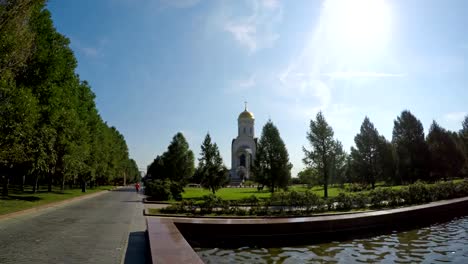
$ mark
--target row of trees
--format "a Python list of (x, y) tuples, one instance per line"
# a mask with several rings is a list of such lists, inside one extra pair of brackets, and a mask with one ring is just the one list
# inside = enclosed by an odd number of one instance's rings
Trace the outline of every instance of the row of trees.
[(87, 184), (106, 184), (119, 182), (125, 177), (131, 181), (136, 181), (140, 175), (135, 160), (129, 159), (128, 149), (124, 138), (115, 127), (111, 127), (104, 122), (97, 111), (90, 85), (86, 81), (82, 81), (75, 72), (77, 62), (69, 45), (71, 41), (54, 29), (50, 12), (45, 10), (45, 0), (6, 0), (0, 2), (0, 173), (3, 184), (3, 194), (7, 195), (9, 182), (19, 183), (22, 187), (26, 182), (32, 184), (35, 192), (40, 184), (46, 183), (50, 192), (53, 184), (60, 185), (63, 190), (67, 184), (80, 184), (85, 192)]
[(308, 150), (304, 147), (306, 169), (299, 173), (300, 181), (304, 183), (324, 185), (324, 197), (328, 196), (327, 190), (329, 183), (360, 183), (374, 188), (377, 181), (384, 181), (390, 184), (404, 184), (413, 183), (418, 180), (434, 182), (440, 180), (446, 180), (453, 177), (468, 176), (468, 115), (463, 122), (462, 128), (458, 133), (446, 130), (434, 121), (426, 138), (422, 124), (410, 111), (405, 110), (394, 122), (394, 128), (391, 142), (387, 141), (384, 136), (380, 135), (368, 117), (364, 119), (360, 131), (355, 137), (355, 147), (352, 147), (349, 155), (343, 151), (341, 143), (333, 137), (333, 129), (329, 126), (321, 111), (317, 114), (316, 119), (310, 121), (310, 130), (307, 134), (307, 138), (312, 148)]
[[(393, 136), (391, 142), (378, 132), (369, 118), (365, 117), (359, 132), (355, 137), (355, 146), (351, 147), (350, 154), (346, 153), (340, 141), (334, 138), (333, 129), (327, 122), (322, 112), (318, 113), (315, 119), (310, 121), (310, 130), (306, 133), (311, 149), (303, 148), (305, 156), (303, 160), (307, 168), (299, 173), (299, 182), (311, 185), (324, 185), (324, 197), (328, 197), (328, 184), (357, 183), (374, 189), (377, 182), (383, 181), (394, 185), (414, 183), (418, 180), (432, 182), (468, 175), (468, 115), (464, 121), (459, 133), (447, 131), (434, 121), (429, 130), (429, 134), (425, 137), (422, 123), (409, 111), (403, 111), (394, 122)], [(173, 197), (180, 198), (183, 186), (189, 182), (196, 182), (214, 192), (228, 183), (228, 171), (224, 165), (217, 145), (211, 141), (211, 136), (207, 134), (201, 148), (198, 167), (194, 169), (194, 157), (183, 135), (178, 132), (163, 156), (158, 156), (148, 168), (151, 178), (170, 182)], [(278, 188), (286, 188), (291, 182), (291, 165), (286, 147), (275, 125), (269, 120), (263, 128), (257, 147), (257, 151), (252, 170), (254, 176), (253, 180), (262, 186), (268, 186), (273, 193)]]
[[(190, 182), (200, 184), (201, 186), (210, 190), (214, 193), (229, 182), (229, 172), (225, 166), (216, 143), (213, 143), (209, 134), (206, 135), (201, 147), (200, 157), (198, 160), (198, 165), (196, 170), (194, 164), (194, 155), (182, 133), (178, 132), (173, 138), (166, 151), (161, 155), (156, 157), (152, 163), (148, 166), (147, 172), (148, 176), (147, 188), (148, 194), (163, 200), (170, 198), (180, 199), (185, 185)], [(284, 143), (281, 138), (278, 130), (270, 120), (263, 128), (262, 133), (257, 145), (257, 155), (252, 169), (254, 176), (254, 180), (263, 186), (268, 186), (273, 193), (278, 188), (285, 188), (290, 181), (292, 164), (289, 161), (289, 156)]]

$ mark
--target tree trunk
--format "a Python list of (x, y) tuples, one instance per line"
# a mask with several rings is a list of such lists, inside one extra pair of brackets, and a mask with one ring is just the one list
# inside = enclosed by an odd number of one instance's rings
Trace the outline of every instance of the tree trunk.
[(372, 181), (371, 186), (372, 184), (372, 188), (374, 191), (375, 187), (375, 181)]
[(8, 196), (8, 180), (9, 180), (8, 176), (3, 175), (2, 178), (2, 186), (3, 184), (2, 196)]
[(52, 176), (53, 175), (49, 174), (48, 179), (48, 192), (52, 192)]
[(33, 193), (36, 193), (37, 192), (39, 188), (38, 183), (39, 177), (36, 173), (35, 178), (33, 185)]
[(21, 192), (24, 192), (24, 188), (26, 177), (26, 175), (23, 175), (22, 178), (20, 189)]
[(82, 191), (83, 193), (86, 192), (86, 182), (84, 179), (82, 182)]
[(63, 173), (62, 177), (61, 192), (63, 193), (64, 192), (65, 182), (65, 176)]

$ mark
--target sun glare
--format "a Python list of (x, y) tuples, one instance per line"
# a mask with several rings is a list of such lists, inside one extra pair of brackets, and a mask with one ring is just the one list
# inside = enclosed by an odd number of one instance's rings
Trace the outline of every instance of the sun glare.
[(390, 26), (391, 19), (389, 6), (385, 0), (328, 0), (325, 4), (325, 12), (327, 24), (325, 30), (330, 31), (331, 35), (333, 41), (346, 45), (354, 49), (359, 47), (365, 49), (385, 44), (388, 40), (390, 36)]

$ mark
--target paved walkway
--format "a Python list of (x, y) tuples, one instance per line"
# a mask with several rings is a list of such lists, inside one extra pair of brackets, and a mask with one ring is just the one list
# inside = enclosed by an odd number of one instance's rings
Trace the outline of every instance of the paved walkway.
[(115, 190), (92, 198), (72, 202), (59, 207), (49, 208), (33, 213), (21, 216), (0, 220), (0, 263), (128, 263), (145, 263), (149, 260), (145, 234), (146, 226), (142, 212), (144, 207), (140, 200), (144, 197), (135, 193), (133, 187)]

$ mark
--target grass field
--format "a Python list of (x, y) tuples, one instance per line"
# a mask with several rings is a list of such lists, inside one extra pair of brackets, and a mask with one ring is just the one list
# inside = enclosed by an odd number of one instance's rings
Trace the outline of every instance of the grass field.
[(101, 186), (91, 189), (87, 189), (87, 193), (82, 193), (80, 189), (75, 189), (67, 190), (63, 193), (58, 189), (54, 188), (52, 192), (48, 193), (43, 191), (33, 194), (31, 190), (25, 190), (25, 192), (19, 193), (21, 192), (10, 191), (9, 196), (5, 197), (0, 196), (0, 215), (14, 212), (50, 203), (64, 200), (79, 196), (96, 192), (104, 190), (109, 190), (113, 188), (112, 186)]
[[(271, 196), (271, 194), (266, 187), (263, 191), (259, 191), (255, 188), (222, 188), (216, 192), (216, 195), (226, 200), (236, 200), (249, 197), (254, 195), (258, 198), (267, 198)], [(200, 199), (202, 196), (212, 194), (209, 190), (201, 188), (191, 187), (186, 187), (183, 195), (183, 199)], [(328, 193), (329, 197), (337, 196), (342, 189), (335, 187), (328, 189)], [(316, 186), (310, 190), (320, 196), (323, 196), (323, 187)], [(307, 187), (297, 186), (293, 186), (288, 189), (303, 192), (307, 190)]]
[[(226, 200), (236, 200), (249, 197), (254, 194), (258, 198), (267, 198), (271, 196), (271, 194), (266, 187), (263, 191), (259, 191), (255, 188), (223, 188), (217, 191), (216, 195)], [(191, 187), (187, 187), (183, 189), (186, 191), (182, 194), (183, 199), (192, 199), (196, 200), (201, 199), (202, 196), (212, 194), (209, 190), (201, 188)], [(341, 192), (345, 192), (345, 190), (341, 188), (337, 187), (328, 187), (328, 196), (333, 197), (337, 196)], [(324, 195), (323, 188), (322, 186), (316, 186), (309, 190), (321, 197)], [(294, 190), (300, 192), (304, 192), (308, 189), (301, 185), (296, 185), (289, 187), (289, 190)], [(390, 188), (395, 189), (400, 189), (404, 185), (399, 185), (395, 186), (391, 186)], [(376, 183), (376, 187), (384, 187), (384, 182)], [(454, 179), (453, 182), (458, 182), (463, 181), (463, 179)]]

